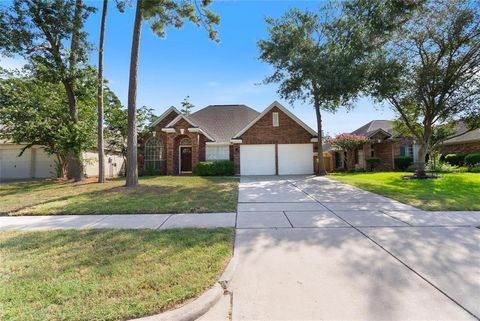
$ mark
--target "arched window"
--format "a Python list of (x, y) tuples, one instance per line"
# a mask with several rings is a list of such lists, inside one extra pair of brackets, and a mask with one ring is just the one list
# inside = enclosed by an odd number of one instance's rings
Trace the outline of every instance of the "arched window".
[(184, 138), (180, 141), (180, 145), (191, 145), (191, 142), (189, 138)]
[(145, 148), (145, 153), (144, 164), (145, 170), (149, 171), (158, 172), (162, 170), (163, 158), (163, 141), (157, 138), (153, 137), (146, 141)]

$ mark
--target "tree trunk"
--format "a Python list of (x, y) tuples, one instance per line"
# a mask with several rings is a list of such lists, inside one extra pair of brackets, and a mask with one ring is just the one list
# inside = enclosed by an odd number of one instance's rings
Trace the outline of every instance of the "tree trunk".
[(138, 185), (137, 150), (137, 139), (136, 116), (136, 106), (137, 84), (138, 69), (139, 51), (141, 30), (142, 18), (141, 0), (137, 0), (133, 34), (132, 41), (130, 67), (128, 99), (128, 126), (127, 149), (126, 187)]
[(104, 118), (103, 85), (103, 62), (104, 40), (105, 31), (106, 23), (106, 19), (108, 7), (108, 0), (104, 0), (103, 5), (101, 21), (100, 38), (99, 42), (98, 63), (98, 98), (97, 96), (98, 104), (98, 117), (97, 132), (98, 138), (97, 144), (99, 165), (98, 180), (99, 183), (105, 183), (105, 163), (104, 165), (105, 158), (104, 147), (103, 126)]
[(427, 151), (427, 143), (423, 142), (422, 142), (418, 151), (418, 158), (416, 164), (416, 171), (415, 176), (418, 177), (426, 177), (425, 164), (426, 155)]
[[(69, 63), (70, 72), (74, 72), (77, 66), (77, 55), (79, 48), (79, 35), (82, 24), (83, 0), (76, 0), (73, 22), (72, 39), (71, 39)], [(67, 154), (68, 172), (68, 178), (71, 178), (77, 181), (83, 180), (83, 169), (82, 150), (81, 146), (76, 146)], [(74, 126), (73, 129), (74, 131), (78, 130), (76, 126), (79, 121), (78, 114), (77, 99), (75, 93), (75, 81), (70, 79), (63, 82), (67, 94), (69, 106), (69, 111), (72, 122)], [(78, 135), (75, 133), (75, 140)]]
[(322, 125), (322, 121), (319, 102), (315, 99), (315, 109), (317, 121), (317, 127), (318, 139), (317, 146), (318, 170), (317, 175), (321, 176), (326, 175), (325, 165), (324, 161), (323, 152), (323, 140)]
[[(83, 175), (83, 162), (82, 155), (81, 146), (77, 146), (69, 151), (67, 155), (67, 177), (70, 179), (74, 179), (74, 181), (80, 181), (84, 178)], [(78, 124), (79, 118), (78, 120), (77, 102), (72, 83), (65, 81), (64, 86), (67, 94), (69, 106), (69, 112), (72, 123), (75, 127), (72, 126), (74, 131), (78, 130), (75, 125)], [(74, 134), (75, 138), (77, 135), (75, 132)]]

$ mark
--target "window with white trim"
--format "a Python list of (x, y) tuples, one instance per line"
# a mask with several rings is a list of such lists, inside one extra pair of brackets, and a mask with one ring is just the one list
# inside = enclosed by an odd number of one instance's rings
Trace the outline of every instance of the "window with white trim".
[(279, 125), (279, 116), (278, 112), (274, 112), (272, 113), (273, 127), (278, 127)]
[(228, 160), (230, 159), (229, 152), (229, 145), (206, 145), (206, 160), (209, 161), (224, 160)]
[(163, 141), (155, 137), (151, 137), (145, 144), (145, 153), (144, 164), (145, 170), (152, 170), (157, 171), (162, 169), (163, 155)]

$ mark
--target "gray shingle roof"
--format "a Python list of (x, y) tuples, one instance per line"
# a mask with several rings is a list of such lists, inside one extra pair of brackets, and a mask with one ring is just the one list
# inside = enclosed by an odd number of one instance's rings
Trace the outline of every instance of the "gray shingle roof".
[(248, 124), (259, 115), (259, 112), (245, 105), (210, 105), (190, 115), (189, 118), (197, 124), (214, 138), (216, 142), (223, 143), (228, 143), (233, 136), (234, 135)]
[(374, 120), (353, 131), (351, 134), (366, 136), (368, 137), (371, 134), (380, 129), (381, 129), (387, 132), (392, 135), (393, 135), (394, 122), (390, 120)]
[[(476, 129), (476, 130), (471, 131), (462, 135), (445, 141), (444, 144), (449, 144), (462, 143), (469, 142), (480, 141), (480, 129)], [(457, 125), (457, 134), (464, 132), (466, 130), (466, 126), (463, 122), (459, 122)]]

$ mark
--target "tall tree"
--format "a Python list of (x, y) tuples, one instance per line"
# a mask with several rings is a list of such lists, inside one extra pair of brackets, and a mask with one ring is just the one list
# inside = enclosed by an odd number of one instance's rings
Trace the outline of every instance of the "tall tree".
[(83, 70), (88, 60), (87, 53), (90, 47), (86, 39), (86, 34), (82, 31), (84, 23), (90, 13), (94, 11), (93, 7), (85, 6), (82, 0), (55, 0), (51, 1), (29, 0), (14, 0), (10, 7), (0, 8), (0, 16), (3, 35), (0, 39), (0, 49), (3, 53), (12, 54), (19, 54), (27, 60), (36, 76), (53, 83), (59, 82), (63, 85), (68, 101), (68, 108), (66, 112), (69, 116), (71, 124), (69, 128), (70, 136), (70, 150), (68, 154), (68, 171), (70, 177), (80, 181), (83, 177), (83, 169), (82, 152), (84, 148), (81, 144), (81, 136), (78, 111), (78, 94), (76, 88), (77, 82), (82, 76)]
[(332, 31), (332, 12), (326, 7), (322, 16), (309, 11), (303, 12), (297, 9), (290, 10), (280, 19), (267, 18), (269, 39), (259, 41), (258, 45), (261, 52), (260, 59), (266, 62), (274, 67), (274, 73), (265, 79), (265, 83), (280, 83), (278, 91), (281, 97), (292, 102), (298, 100), (311, 103), (315, 110), (317, 120), (319, 175), (326, 175), (322, 145), (323, 139), (322, 118), (321, 111), (335, 112), (341, 105), (346, 106), (355, 97), (361, 86), (360, 69), (351, 69), (358, 52), (351, 41), (335, 42), (335, 35)]
[(189, 100), (190, 96), (186, 96), (182, 102), (181, 103), (182, 108), (181, 108), (180, 112), (184, 115), (188, 116), (191, 114), (191, 110), (195, 107)]
[(98, 182), (101, 183), (105, 183), (105, 167), (104, 160), (105, 162), (104, 141), (103, 127), (104, 125), (104, 110), (103, 69), (104, 43), (105, 31), (106, 25), (106, 21), (108, 6), (108, 0), (104, 0), (103, 3), (101, 20), (100, 35), (98, 53), (98, 93), (97, 98), (98, 102), (97, 121), (97, 145), (99, 165)]
[(128, 126), (127, 153), (126, 186), (138, 186), (137, 149), (136, 99), (137, 93), (138, 71), (140, 40), (142, 20), (150, 21), (152, 31), (157, 35), (161, 37), (165, 37), (165, 29), (170, 26), (177, 28), (181, 28), (186, 20), (196, 25), (205, 27), (208, 31), (209, 37), (213, 40), (217, 40), (217, 33), (213, 26), (219, 24), (219, 17), (207, 8), (212, 0), (202, 0), (200, 3), (195, 0), (178, 1), (174, 0), (137, 0), (132, 40), (129, 81), (128, 98)]
[(359, 93), (364, 90), (366, 83), (366, 74), (369, 65), (366, 57), (388, 38), (389, 34), (418, 6), (421, 1), (371, 0), (345, 0), (338, 6), (328, 4), (322, 7), (318, 14), (308, 11), (302, 12), (297, 9), (290, 10), (280, 19), (267, 18), (269, 39), (257, 42), (261, 52), (260, 59), (274, 66), (274, 73), (265, 79), (265, 83), (280, 83), (278, 91), (281, 97), (290, 101), (300, 100), (312, 104), (316, 113), (318, 138), (319, 175), (326, 174), (322, 154), (322, 111), (335, 112), (342, 106), (349, 108)]
[[(465, 0), (432, 0), (414, 15), (382, 48), (374, 57), (373, 61), (372, 83), (370, 91), (375, 98), (387, 101), (398, 114), (399, 118), (419, 145), (416, 176), (425, 177), (425, 160), (430, 148), (446, 140), (480, 127), (480, 7), (477, 2)], [(464, 131), (451, 131), (448, 135), (443, 124), (457, 122), (462, 121), (466, 126)], [(442, 129), (441, 134), (436, 133), (440, 127)]]

